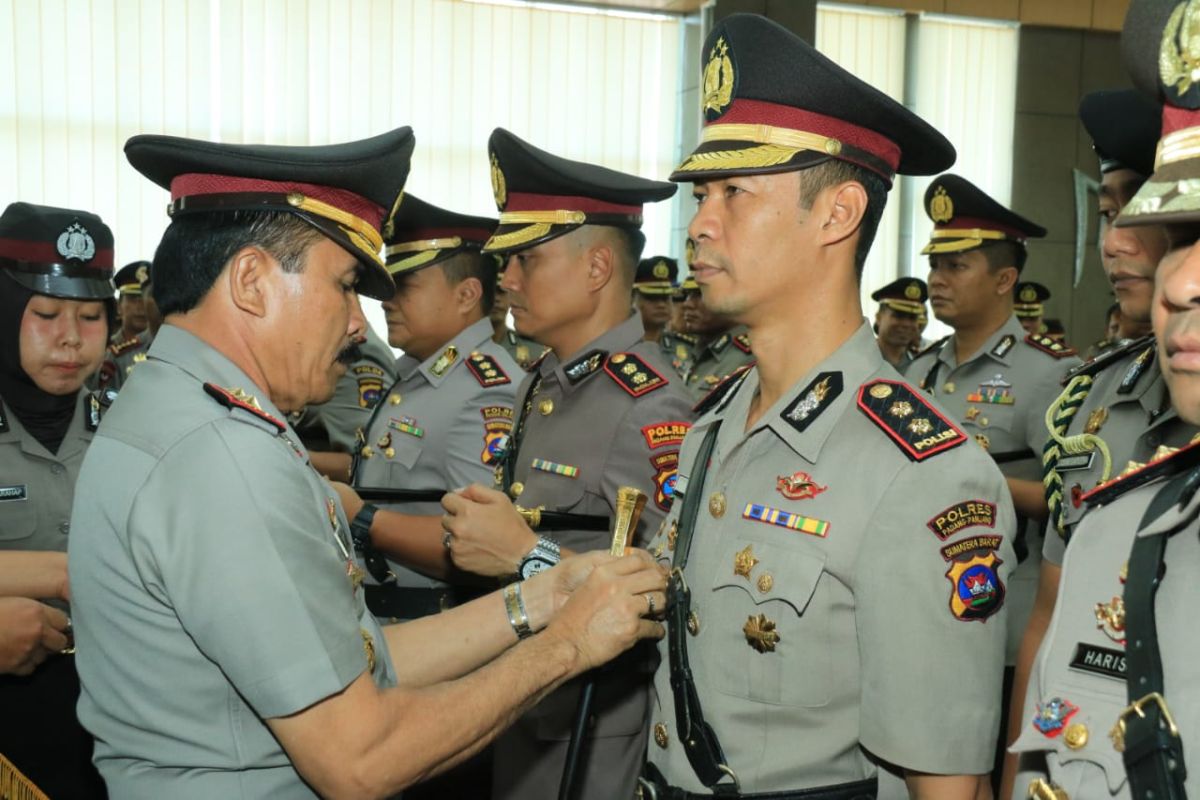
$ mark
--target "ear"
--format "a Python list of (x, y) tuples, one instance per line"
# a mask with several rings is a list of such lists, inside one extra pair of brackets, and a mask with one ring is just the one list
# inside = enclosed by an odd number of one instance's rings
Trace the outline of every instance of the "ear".
[(817, 238), (819, 244), (827, 246), (838, 244), (851, 238), (859, 229), (867, 208), (868, 201), (866, 191), (862, 185), (854, 181), (849, 181), (833, 187), (829, 187), (822, 191), (814, 205), (815, 218), (821, 221)]
[(460, 314), (466, 315), (480, 305), (482, 296), (482, 285), (479, 279), (474, 277), (468, 277), (458, 283), (454, 290), (455, 305)]
[(278, 263), (265, 251), (253, 244), (235, 252), (226, 269), (227, 282), (232, 303), (238, 309), (253, 316), (262, 317), (266, 316), (268, 287), (267, 282), (271, 273), (279, 268)]
[(1020, 274), (1014, 265), (998, 270), (996, 289), (996, 293), (1001, 296), (1006, 294), (1011, 296), (1015, 285), (1019, 278)]
[(607, 285), (614, 277), (614, 271), (617, 267), (612, 247), (606, 242), (601, 241), (592, 245), (587, 254), (587, 274), (586, 278), (589, 291), (597, 292)]

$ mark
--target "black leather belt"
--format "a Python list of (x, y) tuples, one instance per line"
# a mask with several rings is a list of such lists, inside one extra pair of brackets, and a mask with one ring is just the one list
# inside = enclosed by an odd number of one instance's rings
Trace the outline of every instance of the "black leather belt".
[(994, 463), (1001, 464), (1030, 459), (1034, 458), (1035, 454), (1033, 450), (1027, 448), (1022, 450), (999, 453), (989, 453)]
[(377, 617), (400, 619), (414, 619), (435, 614), (459, 604), (464, 601), (459, 590), (452, 586), (427, 588), (384, 585), (364, 584), (365, 596), (367, 607)]
[(642, 800), (712, 800), (717, 797), (723, 800), (874, 800), (877, 796), (877, 779), (873, 778), (857, 782), (799, 790), (758, 793), (741, 793), (723, 790), (733, 788), (727, 786), (719, 787), (714, 794), (698, 794), (669, 785), (655, 766), (649, 763), (645, 767), (639, 790)]

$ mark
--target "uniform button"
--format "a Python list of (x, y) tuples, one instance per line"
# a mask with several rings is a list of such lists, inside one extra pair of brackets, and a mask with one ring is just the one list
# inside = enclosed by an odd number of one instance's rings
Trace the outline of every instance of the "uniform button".
[(51, 467), (52, 474), (56, 475), (60, 475), (65, 472), (65, 468), (61, 464), (55, 463)]
[(666, 749), (669, 742), (669, 736), (667, 727), (665, 723), (659, 722), (654, 725), (654, 739), (656, 744), (661, 748)]
[(394, 458), (395, 454), (395, 449), (391, 447), (387, 447), (384, 451), (384, 454), (386, 458), (390, 459)]
[(513, 498), (518, 498), (522, 493), (524, 488), (523, 483), (519, 482), (514, 482), (510, 488), (510, 493)]
[(943, 391), (948, 394), (953, 394), (956, 389), (956, 385), (952, 382), (946, 382), (943, 387)]
[(773, 587), (773, 576), (769, 573), (763, 573), (757, 580), (757, 587), (760, 592), (764, 594), (770, 592)]
[(708, 505), (711, 515), (716, 518), (720, 518), (724, 515), (726, 508), (726, 499), (722, 492), (715, 492), (710, 496)]
[(1086, 746), (1089, 736), (1088, 728), (1083, 723), (1074, 723), (1068, 726), (1064, 734), (1064, 740), (1068, 748), (1072, 750), (1079, 750)]
[(368, 459), (372, 457), (373, 453), (373, 449), (368, 445), (361, 447), (360, 453), (362, 457)]
[(397, 405), (401, 403), (403, 397), (398, 393), (392, 393), (389, 397), (389, 403), (393, 405)]
[(66, 535), (69, 533), (70, 526), (69, 522), (64, 521), (60, 524), (58, 529), (61, 534)]
[(698, 635), (700, 628), (700, 621), (697, 613), (694, 610), (689, 612), (686, 621), (686, 626), (689, 633), (693, 636)]
[(554, 401), (550, 398), (544, 398), (538, 402), (538, 407), (539, 413), (544, 416), (550, 415), (554, 409)]

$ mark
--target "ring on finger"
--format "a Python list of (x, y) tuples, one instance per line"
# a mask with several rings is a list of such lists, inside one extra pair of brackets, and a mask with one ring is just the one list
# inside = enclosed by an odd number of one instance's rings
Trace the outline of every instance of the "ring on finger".
[(450, 531), (444, 531), (442, 539), (442, 544), (444, 548), (448, 550), (450, 549), (453, 535)]
[(648, 610), (647, 614), (652, 616), (655, 612), (656, 606), (652, 592), (644, 594), (648, 604)]

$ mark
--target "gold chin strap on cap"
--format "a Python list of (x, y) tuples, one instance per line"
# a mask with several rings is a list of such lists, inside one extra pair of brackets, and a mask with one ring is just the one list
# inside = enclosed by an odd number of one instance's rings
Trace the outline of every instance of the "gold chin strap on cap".
[(383, 248), (383, 241), (379, 232), (365, 220), (336, 207), (297, 192), (292, 192), (287, 195), (288, 204), (298, 209), (336, 222), (355, 246), (376, 263), (383, 267), (383, 263), (380, 253)]

